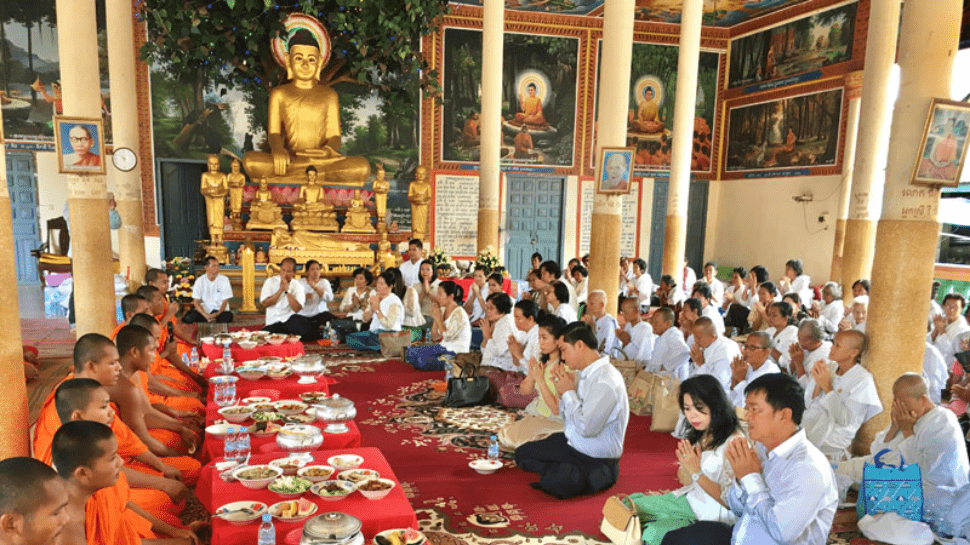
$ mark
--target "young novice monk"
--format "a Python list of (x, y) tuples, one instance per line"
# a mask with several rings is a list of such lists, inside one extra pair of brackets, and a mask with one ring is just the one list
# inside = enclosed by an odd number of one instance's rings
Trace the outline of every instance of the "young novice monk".
[[(205, 388), (205, 380), (197, 373), (188, 368), (182, 360), (174, 331), (177, 325), (174, 317), (166, 318), (164, 297), (160, 291), (152, 286), (141, 286), (136, 293), (149, 301), (149, 313), (157, 319), (163, 328), (159, 342), (159, 347), (163, 359), (157, 361), (152, 370), (153, 374), (166, 377), (174, 382), (180, 390), (199, 392)], [(169, 328), (174, 332), (170, 335)], [(172, 324), (171, 329), (168, 324)]]
[(0, 461), (0, 545), (49, 545), (57, 542), (68, 520), (67, 505), (68, 495), (64, 483), (50, 466), (29, 457), (15, 457)]
[(150, 354), (152, 358), (149, 364), (149, 369), (145, 374), (146, 386), (145, 390), (153, 406), (165, 413), (180, 419), (198, 417), (200, 426), (204, 421), (205, 408), (203, 393), (194, 391), (184, 390), (164, 376), (154, 376), (154, 370), (165, 364), (159, 351), (162, 329), (157, 320), (148, 314), (143, 313), (133, 316), (128, 324), (140, 327), (150, 332), (155, 341)]
[[(160, 520), (129, 501), (129, 489), (121, 469), (123, 464), (118, 452), (118, 442), (107, 425), (91, 421), (72, 421), (63, 425), (54, 436), (52, 450), (54, 466), (67, 485), (69, 521), (58, 545), (138, 545), (198, 545), (198, 539), (190, 530), (177, 528)], [(158, 534), (169, 535), (169, 539), (159, 538)]]

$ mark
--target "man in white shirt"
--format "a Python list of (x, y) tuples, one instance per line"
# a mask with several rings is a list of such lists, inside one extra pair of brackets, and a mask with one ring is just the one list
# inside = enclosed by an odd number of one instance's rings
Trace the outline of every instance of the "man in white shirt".
[(691, 360), (694, 361), (688, 376), (704, 374), (709, 374), (718, 379), (727, 394), (731, 389), (731, 362), (742, 353), (737, 343), (717, 334), (714, 326), (709, 318), (701, 317), (696, 320), (693, 326), (694, 345), (690, 349)]
[(576, 375), (571, 374), (562, 369), (556, 372), (553, 379), (560, 397), (559, 409), (565, 424), (565, 433), (556, 433), (543, 440), (527, 443), (516, 450), (515, 460), (520, 469), (541, 475), (540, 480), (532, 486), (560, 499), (595, 493), (614, 486), (619, 474), (619, 463), (629, 416), (629, 409), (625, 385), (620, 372), (610, 364), (609, 358), (596, 352), (596, 336), (589, 326), (579, 321), (565, 326), (559, 342), (563, 361)]
[(616, 337), (627, 357), (640, 363), (643, 368), (651, 361), (655, 338), (650, 324), (641, 320), (638, 300), (634, 297), (628, 297), (621, 301), (619, 327), (616, 331)]
[[(837, 472), (852, 478), (857, 483), (861, 483), (865, 462), (872, 463), (875, 454), (886, 448), (892, 449), (893, 453), (883, 456), (882, 460), (887, 463), (898, 463), (900, 454), (908, 464), (919, 464), (926, 501), (923, 505), (938, 504), (932, 500), (941, 492), (967, 485), (970, 470), (964, 436), (956, 416), (948, 408), (937, 406), (929, 397), (926, 384), (922, 377), (915, 373), (904, 373), (894, 383), (890, 425), (888, 429), (877, 433), (871, 446), (869, 456), (853, 458), (842, 462), (838, 465)], [(927, 513), (928, 517), (939, 515)]]
[(619, 276), (619, 284), (620, 291), (623, 296), (630, 296), (627, 292), (627, 283), (633, 281), (635, 278), (629, 257), (621, 257), (619, 263), (620, 267)]
[(650, 319), (655, 338), (654, 350), (650, 363), (647, 367), (647, 371), (666, 374), (676, 377), (682, 381), (688, 378), (690, 350), (684, 339), (682, 332), (674, 326), (674, 311), (668, 307), (662, 307), (654, 312)]
[(764, 332), (752, 332), (746, 339), (741, 348), (741, 355), (733, 359), (731, 366), (732, 370), (731, 389), (728, 393), (731, 401), (735, 407), (743, 408), (745, 400), (745, 389), (755, 379), (765, 374), (781, 372), (780, 368), (770, 357), (771, 338)]
[(935, 346), (926, 341), (925, 345), (923, 365), (923, 377), (926, 381), (930, 398), (936, 405), (941, 403), (942, 392), (946, 387), (947, 380), (949, 379), (949, 370), (940, 352)]
[(569, 305), (578, 312), (578, 304), (575, 289), (563, 274), (559, 264), (553, 261), (546, 261), (541, 264), (539, 271), (541, 280), (546, 284), (549, 285), (556, 281), (560, 281), (566, 286), (569, 293)]
[(697, 279), (695, 271), (687, 264), (687, 260), (685, 259), (684, 269), (682, 274), (681, 285), (682, 290), (686, 296), (690, 294)]
[(224, 275), (219, 274), (220, 266), (217, 258), (208, 255), (204, 261), (205, 274), (197, 278), (193, 286), (193, 307), (182, 318), (183, 323), (207, 322), (230, 323), (233, 319), (233, 314), (229, 310), (229, 302), (233, 295), (229, 279)]
[(836, 335), (828, 357), (834, 364), (824, 361), (817, 361), (811, 369), (811, 376), (806, 385), (806, 410), (803, 423), (807, 438), (832, 460), (842, 459), (861, 425), (883, 410), (871, 373), (859, 363), (868, 346), (866, 335), (857, 331), (844, 331)]
[(668, 533), (662, 541), (662, 545), (823, 545), (827, 543), (838, 501), (838, 494), (832, 469), (824, 455), (807, 440), (800, 424), (804, 406), (804, 395), (801, 387), (793, 377), (782, 373), (768, 373), (752, 381), (746, 389), (745, 409), (749, 438), (757, 443), (752, 449), (744, 436), (733, 439), (725, 451), (725, 457), (737, 479), (721, 495), (738, 519), (733, 528), (721, 522), (702, 521)]
[(818, 310), (818, 320), (825, 331), (830, 335), (834, 334), (838, 331), (838, 327), (844, 316), (844, 312), (845, 308), (842, 299), (842, 290), (840, 285), (834, 282), (827, 282), (822, 289), (822, 300), (824, 304), (820, 305), (814, 301), (810, 304)]
[(799, 324), (797, 331), (797, 342), (790, 345), (788, 351), (788, 372), (800, 380), (804, 388), (811, 377), (811, 371), (814, 367), (816, 362), (828, 360), (831, 347), (831, 342), (823, 340), (824, 334), (820, 323), (814, 320), (806, 319)]
[(711, 288), (704, 282), (698, 282), (693, 289), (691, 297), (699, 300), (701, 304), (701, 315), (710, 319), (714, 325), (718, 335), (723, 335), (725, 331), (725, 324), (717, 306), (715, 306)]
[(606, 293), (601, 290), (596, 290), (588, 294), (587, 301), (587, 309), (582, 318), (595, 332), (598, 342), (598, 351), (603, 354), (610, 355), (615, 347), (619, 346), (616, 336), (616, 330), (618, 326), (617, 320), (612, 316), (606, 313)]
[(717, 270), (717, 264), (714, 262), (708, 262), (704, 265), (703, 272), (703, 280), (710, 286), (711, 294), (711, 303), (717, 307), (721, 307), (723, 303), (725, 286), (716, 276)]
[(656, 293), (659, 302), (659, 306), (668, 306), (672, 308), (685, 301), (687, 297), (681, 289), (678, 289), (676, 281), (671, 275), (664, 275), (660, 278), (660, 282)]
[(302, 337), (311, 333), (312, 327), (308, 319), (297, 314), (302, 308), (305, 301), (305, 293), (300, 283), (294, 280), (296, 263), (293, 258), (287, 257), (280, 263), (280, 274), (267, 279), (263, 284), (260, 296), (260, 302), (266, 313), (264, 331), (297, 335)]
[(966, 299), (958, 293), (948, 293), (943, 300), (944, 317), (935, 317), (933, 329), (928, 335), (927, 340), (933, 343), (940, 351), (948, 365), (952, 363), (955, 353), (960, 351), (957, 338), (963, 333), (970, 331), (970, 326), (963, 315), (966, 305)]
[(420, 283), (419, 275), (422, 258), (423, 242), (419, 239), (410, 239), (408, 246), (408, 259), (400, 265), (399, 269), (406, 288)]
[(536, 322), (538, 307), (535, 302), (530, 299), (526, 299), (514, 303), (513, 316), (514, 323), (519, 332), (525, 336), (523, 341), (514, 335), (510, 335), (507, 341), (509, 352), (516, 363), (522, 368), (528, 369), (530, 360), (534, 358), (538, 360), (541, 355), (538, 338), (539, 328)]

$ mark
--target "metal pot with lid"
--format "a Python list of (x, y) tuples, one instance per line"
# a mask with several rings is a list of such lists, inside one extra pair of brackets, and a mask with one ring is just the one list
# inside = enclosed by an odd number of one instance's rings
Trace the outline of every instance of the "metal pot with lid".
[(308, 384), (316, 382), (315, 378), (324, 372), (326, 368), (322, 361), (322, 357), (318, 355), (305, 355), (294, 359), (291, 363), (291, 370), (302, 378), (298, 381), (301, 384)]
[(304, 526), (300, 545), (363, 545), (364, 539), (361, 533), (361, 521), (352, 515), (336, 512), (330, 512), (309, 519)]
[(346, 424), (354, 419), (357, 413), (354, 403), (350, 400), (335, 394), (333, 396), (319, 401), (313, 404), (313, 413), (316, 417), (318, 421), (323, 422), (328, 424), (324, 430), (326, 433), (347, 433), (349, 429)]

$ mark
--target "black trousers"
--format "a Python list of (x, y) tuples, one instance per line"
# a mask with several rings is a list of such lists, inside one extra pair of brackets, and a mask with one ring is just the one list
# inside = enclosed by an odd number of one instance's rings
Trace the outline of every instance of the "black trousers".
[[(293, 314), (284, 322), (277, 322), (266, 326), (262, 329), (271, 333), (296, 335), (302, 338), (306, 337), (313, 332), (313, 327), (308, 318), (297, 314)], [(307, 343), (311, 340), (307, 338)]]
[(717, 521), (697, 521), (691, 525), (668, 532), (662, 541), (660, 545), (695, 545), (699, 544), (710, 545), (731, 545), (733, 527)]
[(750, 309), (738, 303), (733, 303), (728, 308), (724, 321), (726, 327), (735, 327), (739, 333), (745, 332), (749, 327), (747, 319)]
[[(189, 324), (208, 321), (194, 308), (193, 308), (186, 312), (182, 319), (183, 323)], [(215, 320), (218, 323), (231, 323), (233, 320), (233, 313), (227, 310), (218, 314)]]
[(612, 487), (616, 483), (619, 473), (618, 460), (597, 458), (590, 457), (569, 446), (564, 433), (556, 433), (543, 440), (527, 443), (518, 448), (515, 453), (515, 462), (523, 470), (541, 475), (538, 488), (555, 497), (562, 499), (593, 493)]

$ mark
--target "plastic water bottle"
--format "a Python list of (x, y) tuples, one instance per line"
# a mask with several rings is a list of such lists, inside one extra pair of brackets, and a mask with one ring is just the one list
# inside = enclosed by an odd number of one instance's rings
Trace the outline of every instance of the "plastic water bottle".
[(191, 362), (188, 356), (188, 355), (183, 353), (181, 359), (182, 359), (182, 363), (188, 368), (194, 370), (192, 366)]
[(334, 345), (341, 343), (340, 342), (339, 336), (337, 332), (334, 328), (330, 327), (329, 330), (329, 337), (333, 346)]
[(251, 450), (251, 446), (250, 437), (246, 427), (240, 427), (237, 437), (237, 454), (240, 460), (244, 461), (249, 457)]
[(228, 461), (236, 461), (238, 458), (238, 443), (236, 437), (236, 432), (234, 427), (230, 426), (227, 430), (224, 440), (224, 458)]
[(196, 347), (192, 347), (191, 352), (189, 359), (189, 363), (188, 367), (193, 371), (198, 372), (199, 366), (199, 362), (200, 360), (198, 351)]
[(233, 365), (233, 361), (231, 349), (229, 345), (225, 345), (223, 349), (223, 367), (226, 369), (231, 369)]
[(488, 460), (499, 460), (499, 446), (498, 441), (496, 435), (492, 435), (489, 442), (488, 451)]
[(262, 515), (262, 522), (258, 530), (257, 545), (276, 545), (276, 534), (270, 513), (266, 513)]

